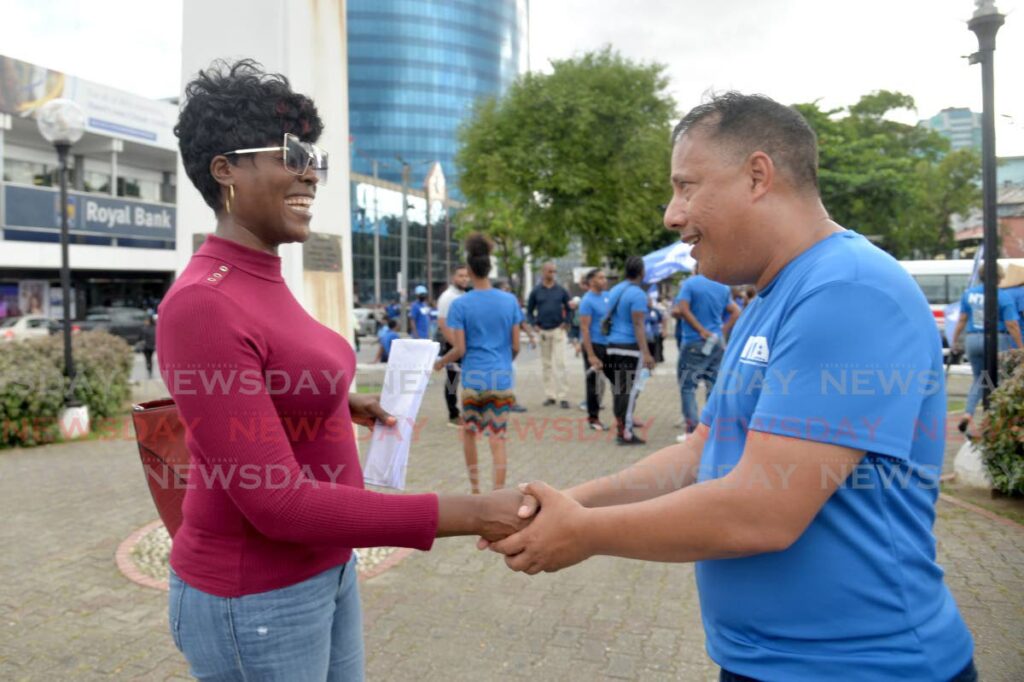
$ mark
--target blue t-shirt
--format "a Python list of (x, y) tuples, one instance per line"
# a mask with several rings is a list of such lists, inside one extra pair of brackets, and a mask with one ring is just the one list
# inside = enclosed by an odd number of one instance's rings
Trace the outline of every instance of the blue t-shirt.
[(385, 315), (387, 319), (397, 319), (400, 313), (400, 309), (399, 305), (393, 303), (388, 305), (385, 310)]
[(523, 321), (521, 308), (512, 294), (496, 289), (484, 289), (469, 291), (452, 302), (446, 321), (449, 328), (463, 331), (465, 335), (466, 351), (461, 364), (461, 382), (463, 387), (479, 391), (494, 390), (509, 390), (513, 387), (512, 346), (512, 328)]
[(590, 335), (592, 344), (607, 344), (607, 338), (601, 331), (601, 322), (607, 314), (609, 309), (608, 298), (607, 292), (596, 294), (590, 290), (582, 297), (579, 309), (579, 317), (590, 316)]
[(425, 302), (416, 301), (411, 306), (410, 313), (414, 328), (413, 332), (418, 339), (429, 339), (430, 313), (430, 305)]
[(942, 350), (925, 296), (898, 262), (852, 231), (843, 231), (820, 241), (788, 264), (743, 312), (726, 350), (715, 387), (700, 420), (711, 429), (700, 463), (699, 481), (722, 477), (740, 460), (750, 430), (863, 449), (868, 454), (788, 549), (743, 558), (697, 562), (696, 572), (709, 656), (732, 672), (761, 679), (786, 681), (949, 679), (971, 660), (974, 645), (935, 559), (935, 508), (945, 443), (946, 403)]
[(1012, 287), (1001, 290), (1009, 296), (1014, 303), (1018, 314), (1018, 323), (1022, 325), (1021, 331), (1024, 335), (1024, 285), (1020, 286)]
[(638, 344), (633, 325), (632, 314), (637, 311), (646, 314), (648, 308), (646, 295), (641, 287), (627, 280), (618, 284), (608, 292), (609, 309), (615, 307), (610, 333), (607, 338), (607, 344)]
[[(731, 293), (728, 286), (715, 282), (702, 275), (698, 274), (684, 280), (674, 303), (684, 300), (688, 302), (692, 313), (707, 330), (721, 337), (724, 318), (731, 299)], [(683, 318), (679, 318), (678, 328), (682, 328), (682, 343), (690, 343), (702, 340), (698, 332)]]
[(385, 328), (380, 336), (380, 344), (383, 350), (382, 360), (386, 362), (389, 356), (392, 342), (401, 336), (395, 331), (389, 328)]
[(661, 327), (663, 315), (659, 309), (653, 307), (649, 307), (647, 315), (645, 319), (645, 334), (648, 341), (654, 341), (661, 335)]
[[(967, 315), (966, 332), (971, 333), (982, 332), (984, 328), (984, 285), (980, 284), (966, 290), (961, 299), (961, 315)], [(1006, 332), (1006, 320), (1013, 321), (1018, 320), (1018, 311), (1013, 296), (1005, 289), (997, 289), (998, 315), (998, 321), (997, 328), (999, 332)]]

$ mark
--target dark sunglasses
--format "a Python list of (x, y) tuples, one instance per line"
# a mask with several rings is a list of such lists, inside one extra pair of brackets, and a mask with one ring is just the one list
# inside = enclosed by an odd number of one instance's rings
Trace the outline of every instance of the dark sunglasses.
[(304, 175), (311, 165), (320, 183), (326, 185), (328, 174), (328, 153), (316, 145), (301, 140), (293, 134), (285, 133), (282, 146), (274, 147), (248, 148), (225, 152), (225, 155), (235, 155), (266, 152), (281, 152), (284, 165), (289, 172), (299, 176)]

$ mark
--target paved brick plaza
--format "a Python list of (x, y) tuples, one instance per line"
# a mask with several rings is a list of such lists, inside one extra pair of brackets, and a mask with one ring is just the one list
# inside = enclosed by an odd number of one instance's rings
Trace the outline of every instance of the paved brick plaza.
[[(499, 679), (586, 680), (597, 678), (656, 680), (712, 680), (718, 674), (704, 652), (692, 567), (598, 558), (557, 574), (531, 578), (508, 572), (494, 554), (477, 552), (469, 539), (445, 539), (431, 553), (418, 553), (362, 586), (369, 680)], [(135, 585), (121, 575), (113, 562), (116, 548), (133, 530), (156, 518), (132, 441), (95, 441), (0, 454), (0, 680), (187, 679), (187, 668), (166, 631), (166, 594)], [(976, 639), (978, 666), (986, 682), (1024, 680), (1024, 529), (1004, 525), (940, 501), (938, 527), (940, 561)], [(581, 428), (583, 412), (539, 407), (542, 397), (535, 352), (526, 351), (520, 365), (518, 396), (531, 409), (511, 429), (509, 481), (542, 478), (558, 486), (615, 470), (645, 452), (621, 448)], [(462, 492), (468, 489), (455, 430), (448, 428), (437, 378), (422, 412), (426, 421), (411, 459), (409, 489)], [(660, 369), (639, 402), (638, 414), (654, 421), (649, 434), (651, 445), (667, 444), (675, 434), (679, 398), (669, 369)], [(582, 398), (582, 372), (575, 360), (570, 363), (575, 402)]]

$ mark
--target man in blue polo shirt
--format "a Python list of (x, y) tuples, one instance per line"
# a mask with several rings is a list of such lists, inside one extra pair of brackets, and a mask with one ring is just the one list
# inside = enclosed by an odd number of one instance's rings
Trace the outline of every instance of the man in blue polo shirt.
[(935, 559), (935, 504), (944, 451), (946, 404), (942, 353), (926, 298), (900, 264), (861, 236), (831, 221), (817, 187), (817, 148), (814, 133), (800, 114), (765, 97), (727, 92), (690, 111), (675, 128), (672, 158), (673, 199), (665, 211), (664, 224), (691, 245), (705, 276), (726, 284), (754, 283), (758, 292), (733, 330), (715, 389), (697, 430), (683, 443), (662, 449), (621, 472), (559, 492), (538, 481), (526, 487), (540, 510), (527, 528), (493, 545), (512, 569), (532, 573), (557, 570), (598, 554), (656, 561), (694, 561), (708, 653), (722, 667), (721, 680), (860, 681), (928, 680), (966, 682), (976, 680), (972, 639)]
[(706, 395), (710, 397), (724, 352), (726, 338), (741, 313), (736, 303), (732, 301), (729, 287), (711, 280), (700, 274), (698, 263), (693, 275), (684, 280), (675, 301), (673, 316), (678, 319), (677, 326), (680, 341), (677, 368), (677, 378), (680, 388), (681, 406), (685, 431), (676, 440), (682, 443), (689, 434), (696, 430), (699, 418), (696, 399), (696, 389), (702, 381), (706, 387)]
[(410, 308), (410, 318), (412, 323), (410, 331), (410, 336), (415, 339), (430, 339), (430, 313), (431, 307), (427, 301), (428, 293), (426, 287), (422, 285), (418, 285), (415, 289), (415, 294), (417, 299)]

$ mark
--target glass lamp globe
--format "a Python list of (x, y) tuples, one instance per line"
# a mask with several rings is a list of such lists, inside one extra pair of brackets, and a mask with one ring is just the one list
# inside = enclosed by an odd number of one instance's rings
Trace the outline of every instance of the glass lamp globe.
[(73, 145), (81, 139), (85, 129), (85, 114), (79, 105), (68, 99), (58, 98), (45, 103), (37, 112), (36, 119), (40, 132), (45, 139), (52, 144), (62, 144)]

